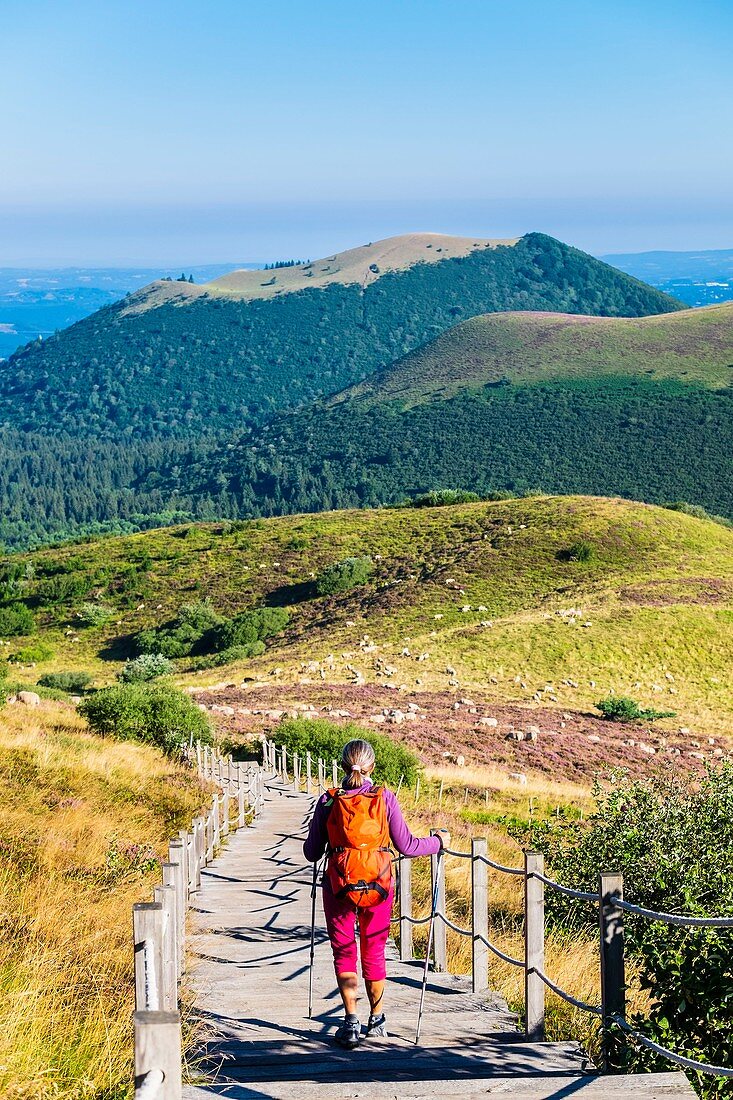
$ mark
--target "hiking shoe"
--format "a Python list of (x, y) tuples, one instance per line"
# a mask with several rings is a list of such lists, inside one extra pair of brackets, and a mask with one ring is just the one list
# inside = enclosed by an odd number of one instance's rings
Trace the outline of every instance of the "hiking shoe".
[(347, 1016), (343, 1024), (337, 1031), (335, 1035), (335, 1042), (342, 1047), (346, 1049), (353, 1049), (358, 1046), (361, 1040), (361, 1026), (360, 1022), (356, 1016)]
[(386, 1017), (383, 1012), (378, 1015), (370, 1015), (367, 1027), (366, 1037), (388, 1037), (388, 1033), (386, 1027)]

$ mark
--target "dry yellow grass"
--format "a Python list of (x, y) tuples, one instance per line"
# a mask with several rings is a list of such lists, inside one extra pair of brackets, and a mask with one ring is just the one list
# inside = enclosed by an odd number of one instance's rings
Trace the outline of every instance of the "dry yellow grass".
[(157, 877), (154, 857), (162, 855), (167, 837), (201, 808), (203, 791), (199, 783), (149, 747), (103, 740), (89, 735), (70, 707), (47, 703), (36, 711), (10, 706), (0, 713), (0, 797), (3, 809), (0, 831), (0, 1095), (17, 1100), (116, 1100), (129, 1094), (131, 1074), (132, 953), (129, 910), (134, 901), (147, 898)]

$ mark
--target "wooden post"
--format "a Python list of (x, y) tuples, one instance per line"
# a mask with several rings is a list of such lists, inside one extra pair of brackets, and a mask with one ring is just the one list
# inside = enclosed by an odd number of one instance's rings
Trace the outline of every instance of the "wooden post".
[(609, 1032), (614, 1016), (625, 1018), (625, 973), (624, 950), (624, 926), (623, 911), (617, 903), (623, 899), (623, 876), (619, 873), (604, 872), (600, 874), (599, 885), (600, 939), (601, 959), (601, 1000), (602, 1004), (603, 1066), (604, 1072), (613, 1072), (623, 1068), (623, 1049), (619, 1043)]
[(177, 1007), (177, 986), (179, 970), (178, 951), (178, 930), (176, 906), (176, 888), (173, 884), (155, 885), (154, 892), (154, 901), (161, 904), (163, 912), (162, 959), (162, 990), (160, 1000), (160, 1006), (163, 1011), (175, 1011)]
[(324, 761), (319, 757), (318, 762), (318, 783), (319, 793), (323, 792), (326, 788), (325, 769)]
[(204, 857), (204, 823), (203, 818), (199, 816), (193, 819), (193, 841), (195, 874), (193, 880), (193, 890), (198, 891), (201, 886), (201, 874), (202, 864)]
[(488, 908), (488, 866), (482, 859), (487, 856), (487, 839), (475, 837), (472, 841), (472, 862), (471, 866), (472, 878), (472, 992), (483, 992), (488, 986), (489, 949), (484, 941), (489, 939)]
[(339, 773), (338, 764), (336, 760), (332, 760), (332, 779), (334, 788), (338, 788), (339, 784)]
[(253, 772), (252, 779), (252, 786), (251, 790), (252, 794), (253, 816), (253, 820), (260, 816), (264, 799), (264, 781), (263, 774), (258, 768)]
[(243, 829), (246, 823), (246, 795), (244, 765), (240, 760), (237, 766), (237, 829)]
[(220, 798), (218, 792), (212, 796), (212, 803), (211, 814), (213, 826), (212, 859), (215, 850), (220, 846), (220, 838), (221, 834), (220, 825)]
[(207, 866), (213, 856), (213, 821), (211, 811), (204, 817), (203, 832), (204, 853), (202, 861), (203, 867)]
[(287, 751), (285, 746), (281, 746), (281, 779), (284, 785), (288, 781), (287, 764)]
[(229, 786), (227, 786), (223, 792), (222, 801), (222, 817), (221, 836), (226, 838), (229, 834), (230, 828), (230, 795)]
[(293, 785), (296, 792), (300, 792), (300, 773), (301, 769), (300, 764), (301, 764), (300, 757), (296, 752), (293, 758)]
[(411, 873), (412, 861), (402, 855), (398, 862), (399, 874), (399, 903), (400, 961), (409, 962), (413, 957), (413, 926), (407, 918), (412, 917), (412, 882)]
[(538, 970), (544, 972), (544, 884), (535, 875), (544, 873), (544, 857), (538, 852), (525, 852), (525, 1030), (527, 1039), (534, 1041), (545, 1041), (545, 986), (537, 974)]
[[(446, 924), (436, 916), (433, 928), (433, 947), (434, 967), (435, 971), (444, 972), (447, 968), (447, 951)], [(446, 897), (445, 882), (445, 867), (439, 877), (437, 896), (436, 913), (445, 915), (445, 901)], [(436, 879), (438, 870), (438, 855), (431, 855), (431, 900), (434, 895)], [(446, 859), (442, 855), (441, 860)]]
[(150, 1074), (150, 1084), (154, 1083), (157, 1075), (162, 1074), (162, 1083), (157, 1090), (150, 1093), (157, 1100), (182, 1100), (182, 1065), (180, 1016), (178, 1012), (154, 1011), (134, 1011), (134, 1042), (135, 1052), (134, 1065), (136, 1098), (144, 1096), (143, 1088), (146, 1076)]
[(309, 797), (312, 793), (312, 760), (311, 753), (307, 751), (306, 756), (306, 792)]
[(197, 739), (196, 744), (196, 753), (197, 769), (197, 773), (200, 777), (202, 774), (202, 746), (200, 740)]
[(188, 895), (184, 851), (182, 842), (172, 842), (169, 846), (169, 861), (162, 865), (163, 884), (174, 886), (176, 893), (176, 913), (177, 975), (181, 975), (183, 967), (183, 949), (185, 934), (185, 918), (188, 901)]
[(163, 908), (161, 903), (137, 903), (133, 905), (133, 933), (134, 955), (135, 1003), (137, 1010), (156, 1011), (161, 1010), (163, 983), (162, 943), (163, 939)]

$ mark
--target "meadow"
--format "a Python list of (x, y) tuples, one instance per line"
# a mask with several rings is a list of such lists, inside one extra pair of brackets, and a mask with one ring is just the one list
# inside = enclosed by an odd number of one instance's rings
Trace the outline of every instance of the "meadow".
[(26, 707), (10, 707), (0, 712), (0, 796), (3, 808), (0, 825), (0, 1094), (10, 1100), (121, 1100), (132, 1093), (130, 1071), (133, 995), (131, 905), (151, 894), (170, 835), (190, 820), (207, 798), (198, 780), (151, 748), (96, 738), (67, 704), (47, 703), (31, 712)]

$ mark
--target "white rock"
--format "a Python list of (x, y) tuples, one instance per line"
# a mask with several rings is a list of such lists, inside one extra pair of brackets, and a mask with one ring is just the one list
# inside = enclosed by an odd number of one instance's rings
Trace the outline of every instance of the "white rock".
[(508, 778), (513, 780), (517, 782), (521, 785), (527, 785), (527, 777), (525, 773), (521, 773), (512, 772), (508, 774)]
[(478, 724), (486, 726), (492, 728), (496, 728), (498, 725), (498, 720), (493, 717), (484, 716), (478, 719)]
[(27, 706), (35, 706), (39, 705), (41, 701), (40, 697), (37, 693), (29, 691), (21, 691), (16, 695), (19, 702)]
[(464, 767), (466, 762), (464, 756), (459, 754), (456, 758), (455, 762), (458, 767)]

